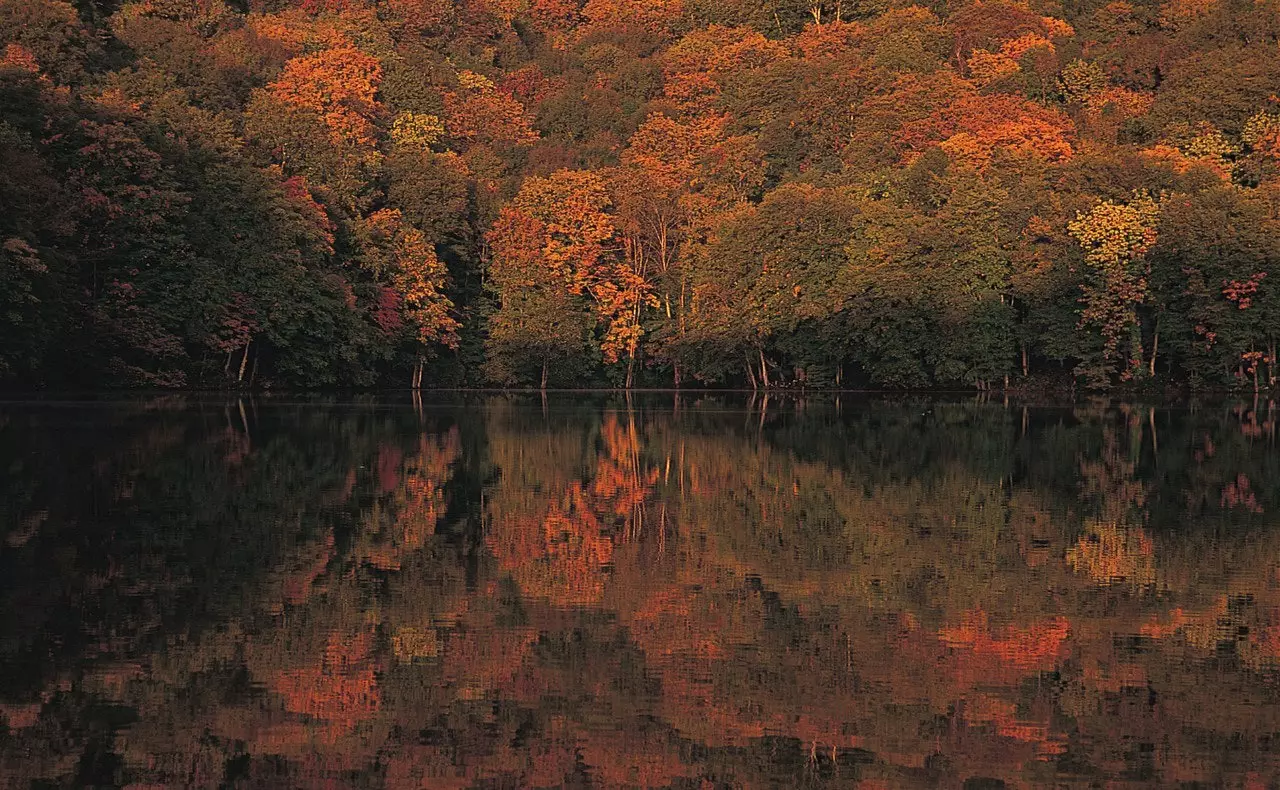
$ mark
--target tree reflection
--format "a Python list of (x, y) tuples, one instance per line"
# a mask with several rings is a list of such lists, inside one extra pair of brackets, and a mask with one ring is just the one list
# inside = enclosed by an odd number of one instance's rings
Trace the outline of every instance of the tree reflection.
[(400, 409), (371, 404), (179, 402), (3, 408), (0, 441), (11, 474), (2, 481), (0, 752), (7, 786), (125, 784), (161, 786), (550, 787), (949, 786), (986, 778), (1020, 786), (1118, 781), (1264, 785), (1280, 776), (1270, 734), (1280, 730), (1280, 525), (1274, 524), (1280, 481), (1265, 405), (1168, 410), (1100, 404), (1060, 409), (952, 402), (771, 403), (747, 412), (730, 401), (529, 402), (502, 398)]

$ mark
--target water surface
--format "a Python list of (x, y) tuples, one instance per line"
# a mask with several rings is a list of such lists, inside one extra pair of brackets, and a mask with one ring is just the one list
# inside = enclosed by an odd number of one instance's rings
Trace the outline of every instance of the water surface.
[(861, 398), (749, 401), (731, 396), (474, 396), (422, 400), (160, 399), (0, 404), (0, 787), (463, 788), (592, 787), (1273, 787), (1280, 775), (1280, 467), (1270, 403), (1207, 402), (1168, 408), (1105, 402), (1050, 408), (998, 401)]

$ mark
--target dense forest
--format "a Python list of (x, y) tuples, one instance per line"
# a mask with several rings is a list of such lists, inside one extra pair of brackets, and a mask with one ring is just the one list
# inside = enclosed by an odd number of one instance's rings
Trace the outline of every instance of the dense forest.
[(1173, 410), (1090, 405), (1052, 410), (940, 401), (736, 404), (690, 398), (599, 402), (551, 394), (549, 408), (513, 396), (407, 408), (262, 399), (186, 402), (181, 394), (116, 407), (54, 405), (0, 410), (0, 583), (0, 787), (261, 788), (624, 788), (914, 788), (1275, 787), (1280, 780), (1280, 470), (1274, 406), (1209, 405)]
[(903, 388), (1024, 386), (1274, 388), (1280, 285), (1267, 275), (1280, 250), (1280, 8), (1274, 0), (954, 0), (255, 0), (0, 0), (0, 380), (13, 387), (703, 386)]

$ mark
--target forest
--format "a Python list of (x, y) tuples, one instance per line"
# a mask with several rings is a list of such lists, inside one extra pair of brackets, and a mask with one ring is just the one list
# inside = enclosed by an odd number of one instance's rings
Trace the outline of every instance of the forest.
[(182, 0), (0, 0), (0, 381), (6, 388), (739, 387), (1270, 389), (1277, 385), (1280, 283), (1267, 275), (1280, 254), (1280, 4), (1273, 0)]

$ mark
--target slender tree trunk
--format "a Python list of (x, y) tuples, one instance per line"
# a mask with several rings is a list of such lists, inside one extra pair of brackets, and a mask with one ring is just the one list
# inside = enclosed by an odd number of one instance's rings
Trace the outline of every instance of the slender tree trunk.
[(673, 371), (674, 389), (681, 389), (682, 379), (682, 374), (681, 367), (679, 362), (675, 362), (673, 366)]
[(628, 359), (626, 374), (625, 389), (631, 390), (633, 386), (634, 372), (635, 357), (631, 355)]
[(252, 341), (250, 340), (245, 345), (239, 367), (237, 383), (243, 382), (245, 375), (247, 362)]
[(1276, 341), (1271, 341), (1267, 346), (1267, 382), (1271, 387), (1275, 387), (1276, 383)]
[(1027, 346), (1025, 340), (1021, 344), (1021, 365), (1023, 378), (1027, 378), (1029, 375), (1029, 356)]
[(767, 365), (762, 348), (758, 349), (760, 369), (760, 379), (762, 387), (766, 389), (770, 387)]
[(1129, 361), (1130, 369), (1135, 371), (1140, 370), (1144, 367), (1143, 362), (1143, 350), (1141, 342), (1141, 325), (1136, 320), (1131, 327), (1130, 332), (1130, 357)]
[(744, 362), (744, 367), (748, 377), (752, 390), (754, 391), (758, 389), (758, 383), (754, 373), (752, 365), (749, 358)]
[(1156, 371), (1156, 367), (1159, 342), (1159, 329), (1157, 323), (1153, 338), (1153, 344), (1149, 367), (1150, 376), (1154, 378)]
[(540, 389), (544, 394), (547, 388), (548, 374), (548, 367), (547, 360), (544, 358), (542, 362), (541, 371)]

